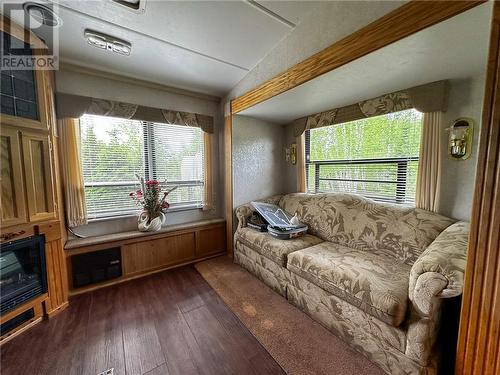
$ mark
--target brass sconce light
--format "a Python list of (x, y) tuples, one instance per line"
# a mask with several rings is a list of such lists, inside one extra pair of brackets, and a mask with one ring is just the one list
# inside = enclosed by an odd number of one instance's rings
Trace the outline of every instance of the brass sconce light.
[(472, 144), (474, 121), (469, 118), (460, 118), (455, 120), (451, 126), (447, 130), (449, 131), (448, 144), (448, 155), (452, 158), (458, 160), (464, 160), (470, 157), (472, 148)]
[(297, 163), (297, 147), (296, 143), (292, 143), (290, 146), (290, 147), (285, 148), (285, 157), (286, 161), (294, 165)]

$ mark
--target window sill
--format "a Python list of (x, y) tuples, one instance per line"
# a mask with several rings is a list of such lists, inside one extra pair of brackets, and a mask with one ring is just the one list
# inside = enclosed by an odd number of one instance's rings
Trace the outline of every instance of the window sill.
[[(122, 215), (108, 216), (94, 218), (88, 219), (88, 223), (93, 223), (104, 222), (108, 221), (138, 217), (141, 211), (137, 211), (133, 213), (127, 213)], [(177, 212), (192, 211), (199, 211), (204, 208), (201, 206), (178, 206), (176, 207), (172, 207), (167, 210), (166, 214)]]
[(90, 237), (73, 239), (68, 240), (64, 245), (64, 249), (69, 251), (77, 248), (100, 245), (107, 243), (114, 243), (126, 241), (136, 241), (139, 239), (166, 234), (178, 231), (205, 227), (211, 225), (224, 223), (226, 219), (220, 218), (215, 218), (213, 219), (203, 220), (164, 226), (161, 230), (154, 232), (141, 232), (137, 230), (122, 232)]

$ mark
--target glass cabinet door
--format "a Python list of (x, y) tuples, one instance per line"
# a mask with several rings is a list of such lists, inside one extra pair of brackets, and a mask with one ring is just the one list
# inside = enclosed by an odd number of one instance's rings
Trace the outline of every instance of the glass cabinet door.
[[(48, 125), (46, 117), (46, 113), (43, 90), (46, 71), (11, 69), (1, 69), (0, 110), (3, 124), (39, 129), (47, 129)], [(2, 55), (7, 57), (11, 55), (25, 55), (29, 56), (33, 54), (30, 45), (2, 31), (1, 40)]]

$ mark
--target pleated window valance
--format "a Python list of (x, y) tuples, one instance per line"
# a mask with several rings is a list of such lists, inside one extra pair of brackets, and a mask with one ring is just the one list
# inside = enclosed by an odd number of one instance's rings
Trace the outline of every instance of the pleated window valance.
[(79, 118), (84, 114), (88, 114), (123, 118), (151, 122), (164, 123), (201, 128), (205, 133), (214, 133), (214, 124), (213, 117), (207, 115), (142, 106), (135, 104), (68, 94), (64, 94), (56, 93), (57, 115), (58, 119), (69, 118)]
[(293, 122), (294, 126), (294, 135), (299, 136), (306, 130), (353, 121), (369, 117), (372, 117), (413, 108), (425, 113), (438, 111), (445, 112), (447, 107), (448, 85), (448, 81), (437, 81), (430, 83), (391, 93), (386, 94), (350, 105), (326, 111), (297, 119)]

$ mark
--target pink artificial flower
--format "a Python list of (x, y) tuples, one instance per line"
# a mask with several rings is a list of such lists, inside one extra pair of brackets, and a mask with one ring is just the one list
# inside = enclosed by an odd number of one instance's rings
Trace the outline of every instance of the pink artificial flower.
[(169, 204), (169, 203), (165, 201), (163, 202), (161, 207), (164, 209), (168, 209), (170, 205)]
[(136, 193), (136, 194), (138, 197), (142, 196), (142, 191), (141, 190), (137, 190)]
[(151, 186), (155, 186), (159, 184), (160, 183), (156, 180), (148, 180), (146, 183), (146, 185)]

